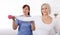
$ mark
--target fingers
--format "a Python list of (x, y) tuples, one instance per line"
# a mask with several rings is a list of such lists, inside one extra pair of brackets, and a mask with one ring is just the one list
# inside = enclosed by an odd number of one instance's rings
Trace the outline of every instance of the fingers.
[(12, 20), (15, 21), (15, 16), (12, 16)]

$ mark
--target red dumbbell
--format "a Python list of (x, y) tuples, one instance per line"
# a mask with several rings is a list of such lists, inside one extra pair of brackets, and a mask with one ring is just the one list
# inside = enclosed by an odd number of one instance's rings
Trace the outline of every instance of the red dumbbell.
[(13, 19), (15, 17), (11, 15), (8, 15), (9, 20), (10, 19)]
[(8, 14), (8, 18), (11, 19), (15, 21), (15, 16), (9, 15)]

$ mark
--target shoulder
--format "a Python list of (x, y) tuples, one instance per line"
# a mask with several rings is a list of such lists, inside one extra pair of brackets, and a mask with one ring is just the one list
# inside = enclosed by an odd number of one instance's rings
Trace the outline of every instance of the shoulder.
[(56, 23), (56, 18), (52, 16), (50, 16), (52, 20), (52, 23), (55, 27)]
[(54, 20), (54, 17), (53, 16), (49, 16), (50, 19)]
[(23, 18), (23, 15), (18, 15), (20, 16), (15, 16), (16, 19), (21, 19), (22, 16)]
[(23, 21), (31, 21), (32, 19), (32, 17), (30, 16), (26, 17), (22, 15), (18, 16), (16, 16), (16, 19)]

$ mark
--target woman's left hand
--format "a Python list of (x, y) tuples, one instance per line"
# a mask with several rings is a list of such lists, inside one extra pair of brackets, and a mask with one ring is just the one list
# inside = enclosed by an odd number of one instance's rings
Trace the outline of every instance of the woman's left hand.
[(35, 24), (34, 21), (30, 21), (31, 25), (31, 28), (34, 32), (35, 28)]

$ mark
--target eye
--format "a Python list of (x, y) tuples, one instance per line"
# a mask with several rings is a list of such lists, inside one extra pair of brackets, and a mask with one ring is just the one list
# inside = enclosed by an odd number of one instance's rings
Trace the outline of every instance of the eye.
[(45, 8), (40, 9), (43, 10)]
[(45, 9), (47, 9), (46, 7)]

